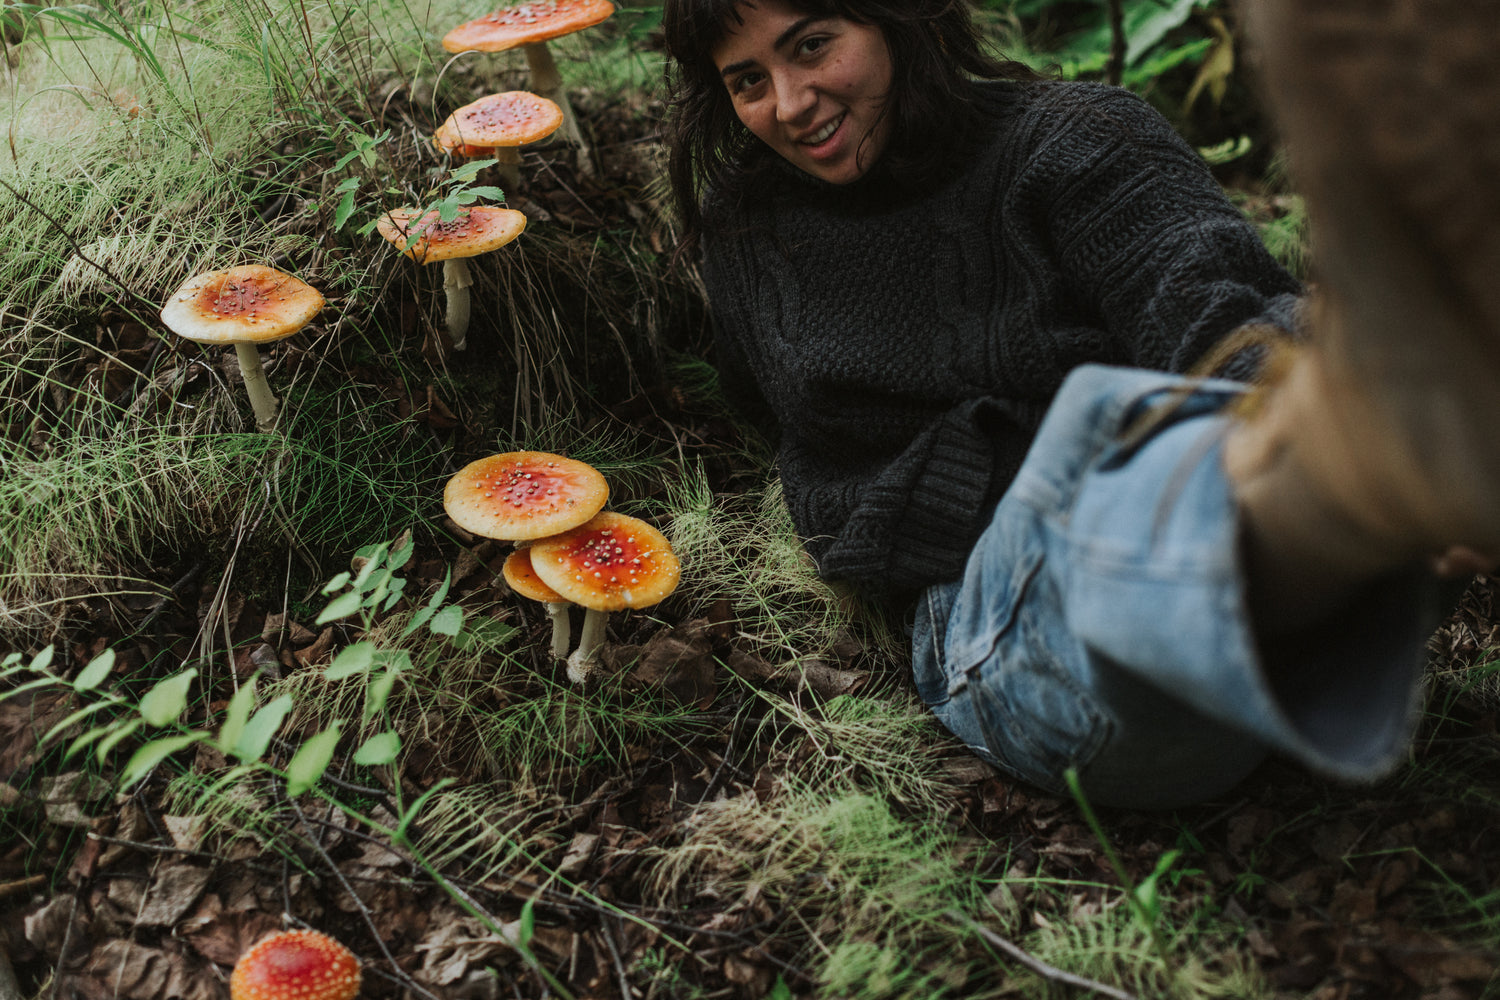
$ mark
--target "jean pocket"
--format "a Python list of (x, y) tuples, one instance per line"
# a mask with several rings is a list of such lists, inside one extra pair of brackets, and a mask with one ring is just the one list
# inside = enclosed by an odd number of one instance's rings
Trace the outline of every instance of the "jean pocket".
[(1082, 677), (1087, 676), (1086, 651), (1067, 631), (1060, 616), (1027, 605), (1021, 608), (1013, 629), (999, 639), (988, 657), (967, 667), (966, 682), (955, 696), (968, 704), (949, 707), (968, 714), (990, 757), (1003, 768), (1034, 784), (1060, 793), (1067, 790), (1062, 774), (1069, 767), (1084, 769), (1110, 738), (1111, 721)]

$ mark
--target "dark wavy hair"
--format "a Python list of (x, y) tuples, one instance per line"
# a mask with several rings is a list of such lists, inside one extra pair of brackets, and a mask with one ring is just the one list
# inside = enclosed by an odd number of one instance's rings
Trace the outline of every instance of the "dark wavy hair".
[[(971, 130), (978, 116), (973, 78), (1033, 80), (1039, 76), (1024, 64), (988, 55), (969, 11), (968, 0), (785, 0), (800, 13), (821, 17), (837, 17), (880, 28), (892, 56), (893, 82), (883, 114), (891, 116), (891, 128), (881, 166), (902, 180), (918, 183), (935, 178), (951, 161), (953, 152)], [(681, 251), (693, 252), (703, 228), (702, 199), (707, 191), (731, 198), (745, 196), (752, 181), (775, 156), (741, 124), (710, 52), (734, 26), (744, 23), (741, 6), (754, 0), (665, 0), (662, 25), (667, 54), (668, 111), (664, 128), (669, 152), (668, 177), (684, 229)]]

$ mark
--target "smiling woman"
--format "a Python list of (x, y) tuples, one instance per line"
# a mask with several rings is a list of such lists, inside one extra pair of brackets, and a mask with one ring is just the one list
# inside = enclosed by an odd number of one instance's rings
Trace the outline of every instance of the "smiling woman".
[[(1454, 178), (1452, 205), (1500, 205), (1494, 165), (1476, 157), (1459, 112), (1441, 129), (1424, 123), (1470, 89), (1471, 122), (1496, 120), (1500, 74), (1460, 72), (1439, 87), (1402, 54), (1406, 27), (1388, 11), (1349, 15), (1344, 0), (1254, 5), (1283, 12), (1275, 55), (1294, 90), (1284, 103), (1323, 184), (1330, 294), (1312, 311), (1194, 151), (1145, 101), (1117, 87), (1043, 80), (984, 54), (965, 0), (665, 0), (662, 25), (671, 55), (670, 174), (713, 313), (721, 385), (774, 439), (786, 505), (818, 571), (904, 613), (911, 623), (915, 688), (942, 722), (981, 756), (1053, 792), (1077, 783), (1096, 803), (1164, 807), (1222, 794), (1274, 749), (1345, 779), (1375, 778), (1402, 759), (1437, 585), (1420, 560), (1456, 544), (1500, 554), (1500, 462), (1489, 420), (1500, 400), (1493, 259), (1456, 251), (1435, 271), (1400, 248), (1481, 245), (1497, 213), (1460, 211), (1425, 235), (1409, 230), (1439, 203), (1360, 199), (1420, 166)], [(1292, 351), (1307, 324), (1315, 339), (1266, 397), (1241, 405), (1266, 346)], [(1454, 2), (1446, 37), (1492, 37), (1495, 17)], [(1432, 358), (1450, 356), (1461, 378), (1408, 379)], [(1422, 121), (1432, 148), (1392, 139), (1398, 121)], [(1314, 634), (1352, 637), (1333, 650), (1305, 640)], [(1471, 303), (1444, 277), (1450, 270), (1470, 282)], [(1344, 100), (1335, 113), (1311, 115), (1330, 96)], [(1446, 346), (1424, 352), (1413, 330)], [(1344, 184), (1364, 166), (1366, 188)]]
[(878, 27), (842, 19), (809, 15), (780, 0), (756, 0), (758, 15), (730, 29), (711, 52), (743, 125), (772, 150), (811, 175), (836, 184), (857, 180), (882, 153), (891, 127), (885, 111), (893, 75), (890, 51)]

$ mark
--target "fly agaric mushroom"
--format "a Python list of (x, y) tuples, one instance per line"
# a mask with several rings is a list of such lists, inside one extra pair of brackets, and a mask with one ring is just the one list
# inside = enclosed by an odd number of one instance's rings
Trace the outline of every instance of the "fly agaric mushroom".
[(680, 565), (667, 540), (658, 530), (641, 520), (605, 510), (584, 524), (554, 536), (541, 539), (529, 548), (533, 570), (542, 581), (563, 597), (587, 609), (578, 647), (566, 661), (569, 679), (581, 684), (594, 669), (609, 611), (653, 606), (674, 591), (680, 579)]
[(359, 992), (361, 977), (359, 963), (351, 951), (334, 939), (315, 930), (279, 932), (264, 938), (243, 955), (235, 965), (230, 981), (231, 1000), (353, 1000)]
[[(449, 222), (442, 222), (436, 209), (416, 219), (419, 209), (391, 209), (377, 221), (377, 230), (389, 242), (418, 263), (444, 262), (444, 286), (447, 300), (446, 325), (455, 350), (464, 350), (469, 325), (471, 273), (465, 259), (497, 249), (518, 237), (526, 226), (526, 216), (519, 211), (489, 206), (470, 206)], [(407, 244), (413, 233), (418, 234), (415, 242), (408, 248)]]
[(278, 415), (278, 401), (270, 390), (256, 345), (286, 338), (303, 328), (321, 310), (325, 300), (321, 293), (294, 276), (262, 265), (247, 265), (196, 275), (178, 288), (161, 311), (161, 319), (169, 329), (188, 340), (208, 344), (234, 344), (243, 379), (261, 432), (273, 430)]
[(571, 637), (571, 626), (568, 615), (571, 603), (541, 581), (532, 567), (529, 548), (518, 548), (508, 556), (502, 567), (503, 578), (515, 593), (545, 605), (553, 627), (550, 651), (555, 659), (561, 659), (567, 656)]
[(444, 510), (458, 526), (480, 537), (512, 541), (524, 541), (547, 537), (584, 523), (601, 511), (610, 494), (604, 477), (589, 464), (546, 452), (524, 451), (498, 454), (471, 462), (448, 480), (444, 493)]
[(562, 111), (554, 101), (525, 91), (511, 91), (485, 96), (458, 109), (437, 129), (433, 139), (439, 149), (468, 157), (494, 155), (497, 160), (497, 170), (508, 193), (520, 185), (520, 146), (538, 141), (553, 133), (563, 121)]
[(441, 41), (445, 49), (453, 54), (468, 51), (498, 52), (521, 46), (527, 59), (532, 89), (559, 105), (565, 117), (564, 136), (587, 153), (581, 132), (563, 87), (561, 77), (546, 42), (599, 23), (614, 13), (614, 5), (608, 0), (527, 0), (463, 24), (447, 33)]

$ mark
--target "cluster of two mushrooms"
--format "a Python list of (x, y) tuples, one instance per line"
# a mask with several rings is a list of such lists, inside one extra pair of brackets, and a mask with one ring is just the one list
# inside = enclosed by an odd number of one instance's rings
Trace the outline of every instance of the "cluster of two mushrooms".
[(561, 76), (546, 42), (597, 24), (614, 14), (614, 5), (608, 0), (527, 0), (465, 23), (447, 33), (442, 42), (445, 49), (453, 53), (476, 51), (493, 53), (521, 47), (527, 59), (532, 89), (560, 107), (564, 120), (564, 137), (587, 154), (587, 149), (564, 89)]
[(604, 510), (609, 488), (602, 475), (586, 463), (543, 452), (511, 452), (484, 458), (469, 464), (449, 480), (444, 493), (445, 511), (456, 524), (477, 536), (519, 543), (502, 570), (507, 583), (520, 595), (546, 603), (553, 624), (552, 655), (561, 659), (570, 642), (569, 604), (586, 608), (578, 647), (567, 658), (568, 677), (579, 684), (594, 670), (609, 611), (652, 606), (676, 590), (681, 568), (665, 536), (643, 520)]

